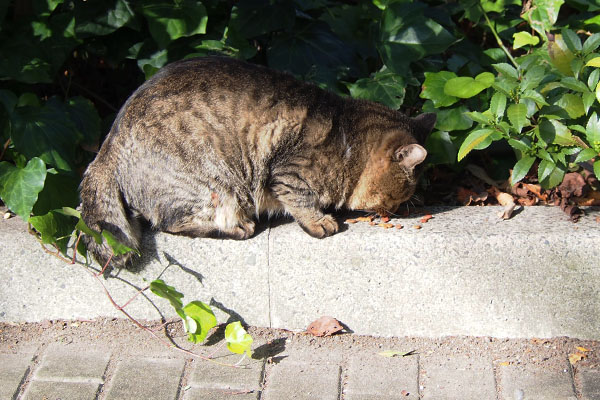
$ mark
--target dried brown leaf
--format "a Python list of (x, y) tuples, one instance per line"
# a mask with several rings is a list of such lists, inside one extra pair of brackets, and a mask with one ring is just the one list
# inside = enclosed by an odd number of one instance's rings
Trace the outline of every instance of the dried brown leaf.
[(343, 328), (339, 321), (332, 317), (328, 316), (323, 316), (318, 319), (312, 322), (307, 328), (307, 332), (315, 336), (321, 337), (322, 336), (329, 336), (333, 334), (342, 330)]
[(576, 172), (566, 173), (562, 183), (558, 186), (558, 190), (560, 191), (562, 198), (579, 197), (583, 196), (586, 188), (586, 182), (582, 175)]
[(430, 214), (428, 214), (424, 216), (420, 219), (421, 224), (422, 223), (426, 223), (431, 219), (434, 217)]

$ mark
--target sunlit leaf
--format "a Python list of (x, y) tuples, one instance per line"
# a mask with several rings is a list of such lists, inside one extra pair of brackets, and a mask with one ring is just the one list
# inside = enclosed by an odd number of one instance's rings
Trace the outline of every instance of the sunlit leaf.
[(227, 348), (232, 352), (237, 354), (241, 354), (246, 353), (249, 357), (252, 355), (251, 346), (253, 342), (253, 338), (248, 334), (239, 321), (238, 321), (227, 324), (225, 331), (225, 340), (227, 344)]
[(466, 137), (461, 146), (458, 152), (457, 160), (460, 161), (472, 150), (478, 145), (487, 139), (491, 135), (494, 133), (494, 129), (480, 129), (472, 132)]
[(184, 296), (183, 294), (179, 292), (172, 286), (167, 285), (164, 281), (160, 279), (156, 279), (150, 283), (150, 290), (156, 295), (163, 298), (167, 299), (176, 310), (183, 308), (183, 304), (181, 300)]
[(514, 41), (513, 48), (516, 49), (529, 45), (536, 46), (539, 42), (539, 38), (536, 36), (534, 36), (527, 32), (518, 32), (513, 34)]
[(185, 329), (188, 336), (188, 340), (194, 343), (200, 343), (204, 341), (209, 331), (217, 325), (217, 320), (212, 310), (209, 305), (200, 301), (192, 301), (185, 306), (182, 310), (185, 315), (184, 322)]
[(536, 159), (536, 158), (528, 155), (524, 155), (515, 165), (513, 168), (510, 183), (511, 181), (511, 185), (514, 185), (523, 179), (527, 173), (528, 173)]
[(20, 168), (7, 162), (0, 162), (0, 197), (9, 209), (26, 221), (29, 217), (34, 205), (37, 201), (39, 192), (43, 189), (47, 173), (45, 162), (39, 158), (35, 157), (28, 161), (24, 168)]
[(448, 95), (444, 91), (445, 84), (451, 79), (456, 78), (456, 74), (449, 71), (441, 71), (439, 72), (425, 72), (425, 81), (423, 82), (422, 89), (420, 96), (421, 98), (430, 99), (433, 103), (435, 107), (447, 107), (459, 101), (457, 97)]
[(518, 104), (512, 104), (508, 107), (507, 112), (507, 116), (509, 120), (517, 132), (521, 132), (522, 128), (529, 125), (529, 120), (527, 117), (527, 106), (522, 103)]

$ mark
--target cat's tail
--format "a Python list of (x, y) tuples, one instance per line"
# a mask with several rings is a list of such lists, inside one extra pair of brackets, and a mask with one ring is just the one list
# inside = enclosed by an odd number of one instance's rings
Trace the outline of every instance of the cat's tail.
[[(126, 208), (125, 200), (113, 173), (94, 162), (87, 168), (80, 186), (81, 208), (81, 213), (83, 220), (88, 227), (98, 232), (107, 231), (120, 243), (132, 249), (138, 250), (141, 238), (141, 228), (138, 219)], [(102, 267), (110, 261), (111, 266), (123, 267), (130, 266), (135, 253), (131, 252), (120, 255), (114, 254), (105, 237), (102, 238), (102, 243), (98, 243), (94, 238), (85, 234), (83, 238), (88, 250)]]

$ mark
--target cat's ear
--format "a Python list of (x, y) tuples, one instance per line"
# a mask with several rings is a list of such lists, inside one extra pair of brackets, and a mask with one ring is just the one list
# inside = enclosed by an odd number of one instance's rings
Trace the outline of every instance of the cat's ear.
[(409, 169), (413, 169), (416, 166), (424, 161), (427, 155), (427, 152), (425, 148), (418, 144), (411, 144), (409, 145), (402, 146), (397, 149), (394, 154), (394, 160), (398, 162), (405, 167)]
[(435, 113), (424, 113), (412, 119), (414, 132), (413, 133), (415, 137), (419, 143), (424, 144), (427, 138), (432, 131), (436, 123), (437, 117)]

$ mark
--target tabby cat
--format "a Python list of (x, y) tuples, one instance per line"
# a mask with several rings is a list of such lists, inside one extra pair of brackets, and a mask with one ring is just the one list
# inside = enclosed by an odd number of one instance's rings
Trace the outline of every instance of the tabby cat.
[[(421, 145), (435, 124), (435, 114), (423, 114), (413, 119), (376, 103), (341, 97), (285, 74), (264, 67), (225, 57), (205, 57), (175, 62), (163, 68), (134, 92), (121, 109), (95, 160), (90, 164), (81, 183), (82, 217), (90, 229), (110, 231), (122, 244), (138, 249), (141, 237), (140, 218), (147, 220), (157, 230), (196, 237), (217, 235), (238, 239), (251, 238), (255, 229), (254, 217), (263, 214), (288, 213), (310, 235), (320, 239), (338, 232), (337, 220), (322, 210), (330, 207), (379, 212), (392, 212), (413, 195), (415, 187), (415, 167), (425, 159), (427, 152)], [(85, 244), (100, 264), (107, 262), (111, 252), (105, 243), (100, 245), (88, 236)], [(130, 261), (130, 254), (113, 258), (111, 262), (122, 266)]]

